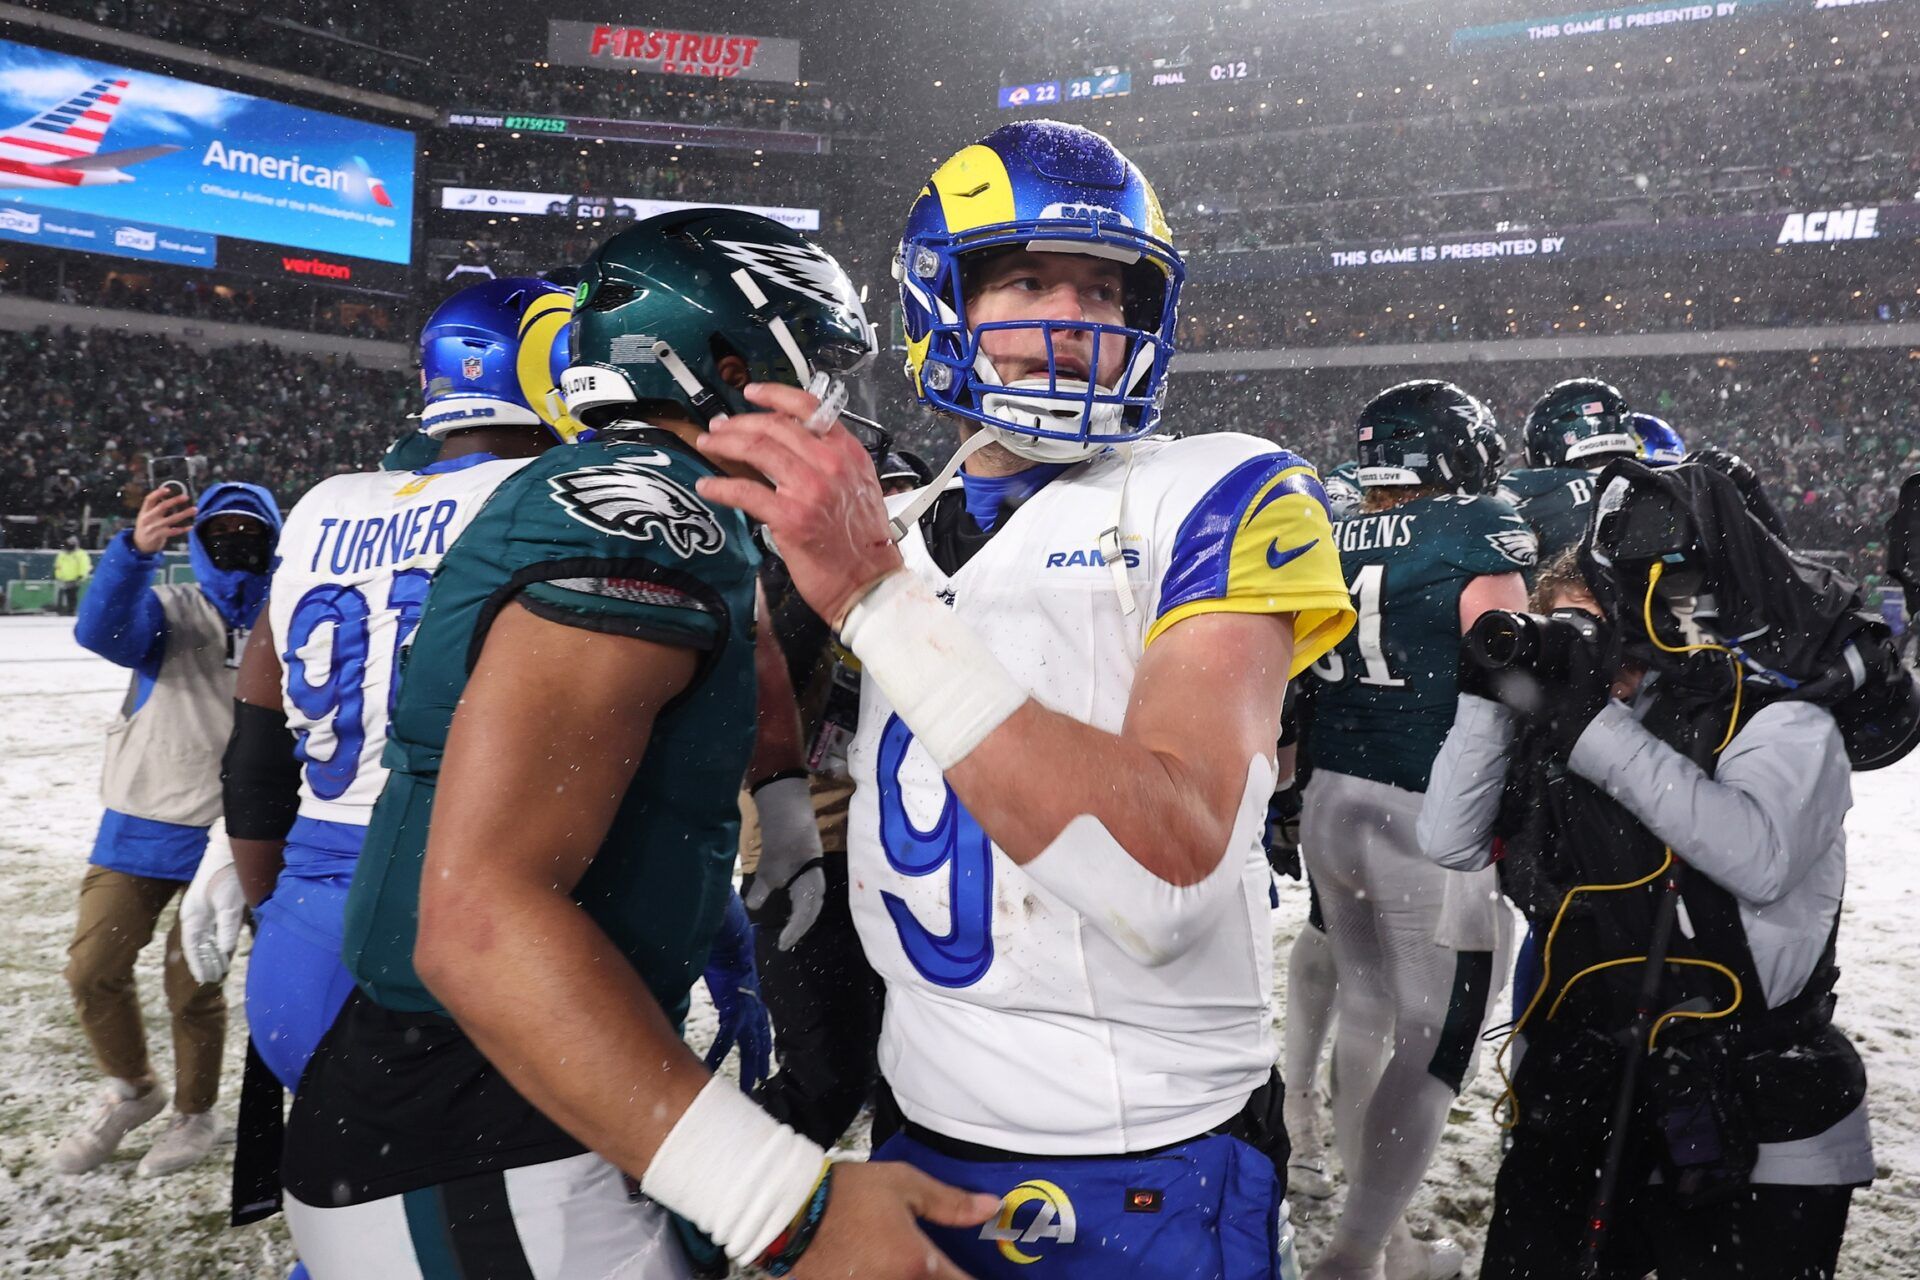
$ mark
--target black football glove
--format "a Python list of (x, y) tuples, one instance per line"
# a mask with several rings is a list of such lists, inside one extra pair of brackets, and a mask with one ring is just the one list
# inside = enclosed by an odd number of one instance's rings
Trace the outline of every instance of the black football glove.
[(1303, 802), (1298, 788), (1291, 787), (1274, 793), (1269, 802), (1264, 841), (1267, 859), (1274, 873), (1299, 881), (1303, 877), (1299, 833)]

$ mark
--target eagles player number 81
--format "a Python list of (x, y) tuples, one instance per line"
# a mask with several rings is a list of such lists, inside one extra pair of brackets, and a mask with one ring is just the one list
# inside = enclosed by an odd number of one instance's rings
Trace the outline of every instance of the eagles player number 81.
[[(1381, 605), (1384, 594), (1385, 565), (1374, 564), (1361, 567), (1349, 588), (1359, 617), (1353, 635), (1366, 670), (1360, 678), (1362, 684), (1387, 687), (1403, 687), (1407, 680), (1392, 674), (1382, 643), (1383, 616)], [(1316, 675), (1332, 683), (1338, 683), (1346, 679), (1345, 662), (1340, 651), (1341, 646), (1329, 651), (1311, 667)]]

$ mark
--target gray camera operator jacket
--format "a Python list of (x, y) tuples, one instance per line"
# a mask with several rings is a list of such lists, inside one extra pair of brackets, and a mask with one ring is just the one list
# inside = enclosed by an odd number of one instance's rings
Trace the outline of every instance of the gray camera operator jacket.
[[(1851, 770), (1839, 730), (1827, 709), (1802, 702), (1774, 702), (1755, 714), (1720, 755), (1713, 776), (1639, 726), (1644, 698), (1632, 705), (1610, 700), (1577, 741), (1568, 762), (1572, 771), (1607, 792), (1692, 867), (1732, 895), (1770, 1009), (1796, 996), (1818, 965), (1840, 907), (1846, 876), (1844, 818), (1851, 805)], [(1487, 867), (1515, 729), (1513, 714), (1497, 702), (1462, 694), (1447, 738), (1434, 767), (1416, 832), (1425, 855), (1442, 866), (1463, 871)], [(1775, 1185), (1860, 1185), (1875, 1176), (1866, 1101), (1819, 1135), (1790, 1142), (1761, 1144), (1752, 1182)]]

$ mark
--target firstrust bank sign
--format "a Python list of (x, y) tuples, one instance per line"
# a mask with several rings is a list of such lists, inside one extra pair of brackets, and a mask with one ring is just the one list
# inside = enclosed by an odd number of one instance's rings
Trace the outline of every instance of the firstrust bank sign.
[(799, 80), (799, 41), (736, 34), (691, 31), (673, 28), (549, 19), (549, 61), (568, 65), (597, 66), (659, 74), (791, 82)]

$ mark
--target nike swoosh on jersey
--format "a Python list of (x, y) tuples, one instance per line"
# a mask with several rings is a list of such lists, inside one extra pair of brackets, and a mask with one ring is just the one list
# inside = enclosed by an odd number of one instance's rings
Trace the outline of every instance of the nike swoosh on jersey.
[(1317, 546), (1319, 540), (1317, 538), (1302, 545), (1284, 552), (1277, 551), (1277, 539), (1271, 542), (1266, 552), (1267, 563), (1271, 569), (1277, 570)]

